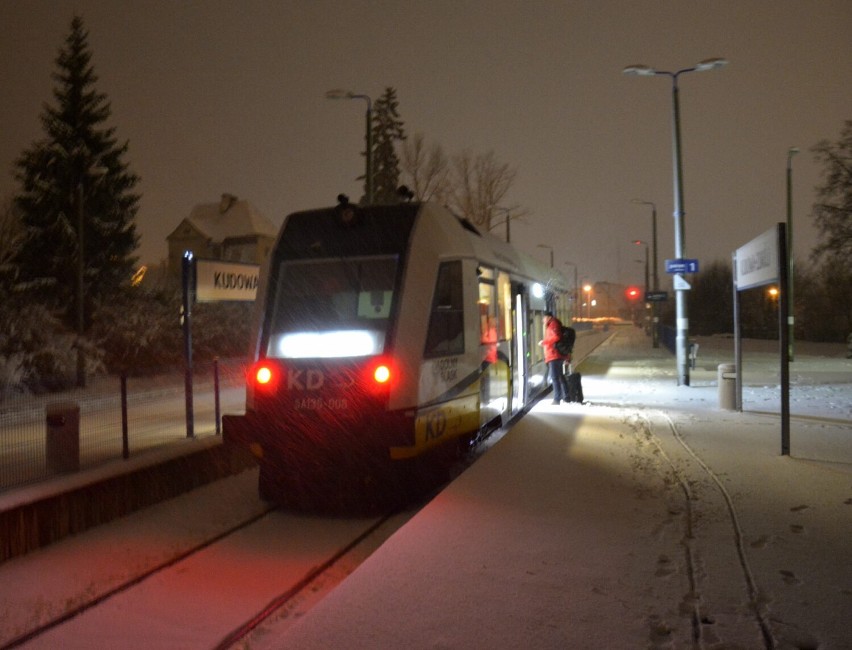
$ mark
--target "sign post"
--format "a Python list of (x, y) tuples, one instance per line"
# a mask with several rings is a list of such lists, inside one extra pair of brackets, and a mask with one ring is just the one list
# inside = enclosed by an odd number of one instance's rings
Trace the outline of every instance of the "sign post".
[(789, 376), (789, 356), (788, 352), (789, 334), (787, 319), (789, 300), (789, 274), (785, 224), (781, 222), (738, 249), (733, 255), (734, 277), (734, 317), (737, 406), (737, 410), (742, 411), (742, 359), (739, 305), (739, 292), (777, 282), (779, 286), (778, 322), (781, 389), (781, 455), (789, 455), (790, 449)]
[(192, 251), (185, 251), (182, 260), (182, 294), (181, 321), (184, 337), (185, 383), (186, 433), (188, 438), (194, 438), (193, 384), (192, 369), (192, 329), (191, 322), (194, 287), (194, 257)]
[[(256, 296), (259, 276), (259, 265), (196, 259), (191, 251), (185, 251), (182, 261), (182, 302), (180, 315), (184, 338), (185, 380), (186, 424), (188, 438), (194, 437), (192, 333), (192, 306), (194, 302), (241, 301), (254, 301)], [(218, 389), (215, 393), (218, 400)]]

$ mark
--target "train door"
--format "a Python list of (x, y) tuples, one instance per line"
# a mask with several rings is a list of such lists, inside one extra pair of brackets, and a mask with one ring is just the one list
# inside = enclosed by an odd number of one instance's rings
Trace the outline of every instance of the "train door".
[(513, 321), (512, 362), (512, 413), (516, 412), (523, 408), (527, 400), (527, 376), (526, 351), (528, 347), (527, 310), (524, 288), (522, 284), (513, 284), (512, 291), (513, 307), (512, 311)]
[(494, 270), (481, 266), (478, 270), (479, 280), (478, 308), (479, 314), (480, 354), (482, 365), (480, 385), (480, 428), (501, 418), (509, 408), (510, 384), (509, 358), (506, 352), (506, 329), (501, 323), (497, 286)]

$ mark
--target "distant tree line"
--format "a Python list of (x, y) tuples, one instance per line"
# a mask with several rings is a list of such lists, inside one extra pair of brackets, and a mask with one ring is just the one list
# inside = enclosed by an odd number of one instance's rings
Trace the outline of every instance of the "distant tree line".
[[(794, 336), (801, 340), (843, 342), (852, 331), (852, 120), (846, 120), (838, 142), (820, 141), (811, 150), (822, 171), (822, 183), (817, 188), (817, 201), (811, 210), (820, 237), (807, 266), (796, 261), (794, 265)], [(691, 332), (705, 335), (732, 332), (733, 314), (732, 269), (730, 262), (714, 262), (694, 277), (688, 299)], [(764, 287), (741, 292), (741, 323), (745, 337), (773, 338), (778, 336), (777, 300)], [(674, 322), (674, 314), (667, 311), (665, 316), (669, 322)]]
[[(852, 329), (852, 268), (836, 267), (831, 263), (810, 265), (796, 264), (794, 275), (794, 337), (799, 340), (843, 342)], [(733, 275), (731, 262), (715, 261), (705, 266), (700, 273), (690, 278), (692, 288), (688, 293), (688, 309), (691, 333), (703, 336), (733, 332)], [(779, 297), (770, 291), (771, 286), (765, 286), (740, 292), (740, 321), (742, 335), (747, 338), (776, 339), (779, 333), (778, 315)], [(666, 303), (661, 316), (663, 324), (674, 325), (674, 306)]]
[[(372, 144), (373, 192), (374, 202), (388, 204), (398, 202), (402, 198), (440, 203), (483, 230), (488, 231), (508, 219), (516, 219), (527, 215), (528, 211), (517, 206), (505, 206), (501, 205), (514, 184), (517, 172), (510, 165), (500, 162), (493, 151), (474, 155), (469, 149), (448, 157), (439, 143), (427, 146), (423, 134), (417, 133), (409, 140), (399, 113), (399, 105), (394, 88), (388, 87), (375, 104), (373, 115)], [(402, 184), (411, 194), (401, 196), (399, 191)]]

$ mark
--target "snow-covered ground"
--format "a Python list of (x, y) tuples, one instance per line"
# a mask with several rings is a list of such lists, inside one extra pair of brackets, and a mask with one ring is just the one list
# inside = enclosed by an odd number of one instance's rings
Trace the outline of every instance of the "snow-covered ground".
[[(730, 339), (700, 339), (699, 359), (688, 387), (677, 387), (674, 359), (666, 350), (654, 350), (638, 329), (624, 327), (581, 366), (587, 404), (553, 406), (545, 399), (339, 585), (303, 617), (283, 612), (242, 644), (244, 648), (725, 648), (852, 649), (852, 546), (852, 360), (845, 360), (845, 347), (797, 344), (797, 359), (791, 367), (791, 456), (780, 455), (778, 356), (775, 346), (749, 342), (746, 346), (743, 413), (719, 410), (716, 365), (734, 361)], [(0, 566), (0, 627), (5, 628), (25, 596), (32, 605), (54, 611), (81, 597), (81, 585), (94, 592), (126, 572), (133, 540), (152, 539), (151, 517), (142, 512)], [(170, 527), (152, 538), (170, 541), (147, 551), (156, 561), (206, 528), (215, 528), (259, 507), (252, 485), (234, 476), (232, 494), (225, 483), (206, 489), (210, 503), (189, 514), (176, 507), (180, 499), (156, 507)], [(176, 630), (174, 647), (201, 647)], [(109, 532), (117, 525), (125, 541), (111, 549)], [(140, 620), (137, 640), (145, 637), (144, 616)]]
[(778, 354), (747, 348), (743, 413), (719, 410), (715, 366), (733, 361), (731, 340), (703, 340), (691, 387), (677, 387), (673, 357), (664, 351), (648, 349), (647, 340), (632, 329), (622, 329), (582, 367), (587, 405), (554, 406), (545, 400), (301, 621), (281, 621), (282, 629), (251, 640), (246, 648), (766, 648), (852, 648), (852, 387), (852, 366), (842, 346), (831, 346), (810, 357), (802, 343), (793, 373), (792, 410), (795, 416), (791, 426), (792, 456), (780, 456)]

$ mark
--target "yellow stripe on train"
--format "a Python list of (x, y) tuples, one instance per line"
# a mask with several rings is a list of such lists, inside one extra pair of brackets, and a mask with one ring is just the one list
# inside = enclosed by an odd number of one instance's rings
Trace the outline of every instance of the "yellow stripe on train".
[(408, 447), (390, 447), (390, 458), (396, 460), (400, 460), (414, 457), (433, 447), (443, 444), (455, 437), (475, 432), (479, 426), (479, 396), (478, 390), (474, 393), (461, 396), (453, 400), (437, 406), (419, 409), (415, 421), (415, 445)]

